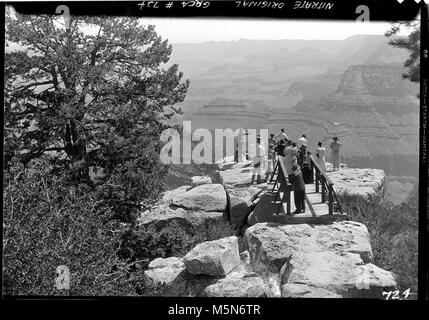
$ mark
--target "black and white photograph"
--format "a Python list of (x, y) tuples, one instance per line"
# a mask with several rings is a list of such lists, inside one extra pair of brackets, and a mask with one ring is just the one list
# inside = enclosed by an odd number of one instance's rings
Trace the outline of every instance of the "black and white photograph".
[[(419, 296), (419, 216), (422, 180), (421, 171), (421, 70), (422, 16), (427, 23), (427, 6), (422, 4), (413, 19), (400, 21), (371, 21), (371, 5), (358, 7), (355, 20), (299, 19), (236, 16), (167, 16), (164, 10), (194, 6), (194, 11), (209, 9), (217, 1), (136, 1), (133, 5), (142, 15), (75, 14), (69, 3), (54, 3), (52, 13), (22, 13), (14, 3), (5, 3), (4, 49), (3, 198), (3, 297), (141, 297), (226, 298), (250, 298), (415, 300), (428, 297)], [(255, 10), (328, 12), (335, 9), (337, 2), (291, 1), (276, 2), (266, 1), (231, 1), (237, 9), (253, 6)], [(203, 314), (205, 310), (172, 304), (165, 315)], [(250, 311), (214, 307), (210, 314), (260, 313), (256, 302)], [(147, 14), (155, 11), (162, 6), (162, 14)]]

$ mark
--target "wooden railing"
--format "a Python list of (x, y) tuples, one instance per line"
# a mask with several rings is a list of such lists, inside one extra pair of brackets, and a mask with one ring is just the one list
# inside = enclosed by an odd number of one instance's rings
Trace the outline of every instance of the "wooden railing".
[[(273, 193), (277, 187), (278, 187), (274, 201), (275, 204), (280, 197), (280, 203), (277, 205), (276, 214), (278, 214), (282, 208), (284, 203), (286, 203), (286, 213), (289, 215), (291, 212), (291, 207), (290, 194), (292, 190), (292, 185), (289, 183), (286, 168), (285, 170), (284, 162), (278, 159), (270, 180), (270, 184), (273, 179), (276, 172), (277, 172), (277, 176), (274, 184), (272, 190)], [(283, 196), (280, 195), (283, 193)]]
[(342, 215), (343, 213), (342, 208), (336, 193), (334, 189), (334, 185), (333, 183), (323, 170), (322, 171), (314, 156), (310, 155), (312, 175), (313, 175), (315, 181), (315, 185), (316, 193), (321, 193), (321, 201), (324, 203), (328, 202), (329, 214), (333, 214), (334, 208), (333, 209), (334, 203), (334, 198)]

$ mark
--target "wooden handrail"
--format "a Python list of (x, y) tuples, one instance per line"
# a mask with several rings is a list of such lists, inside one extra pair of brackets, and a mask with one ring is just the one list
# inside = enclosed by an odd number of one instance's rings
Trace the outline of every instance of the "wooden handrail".
[[(289, 182), (287, 176), (287, 172), (284, 163), (280, 160), (282, 159), (278, 159), (276, 166), (278, 170), (276, 181), (273, 187), (273, 192), (278, 182), (280, 185), (275, 197), (274, 202), (275, 203), (280, 196), (280, 193), (283, 192), (283, 195), (280, 200), (281, 200), (277, 208), (276, 213), (277, 214), (279, 213), (280, 209), (283, 205), (283, 203), (286, 203), (286, 213), (289, 214), (291, 213), (290, 193), (292, 189), (292, 185)], [(273, 176), (274, 174), (276, 172), (273, 172)]]
[(312, 162), (312, 164), (317, 170), (324, 178), (328, 184), (328, 185), (332, 185), (334, 184), (331, 180), (322, 169), (321, 169), (313, 155), (310, 155), (310, 158)]
[(310, 155), (310, 159), (313, 167), (315, 168), (316, 178), (315, 184), (317, 194), (319, 191), (319, 179), (321, 184), (321, 188), (322, 202), (325, 203), (326, 201), (326, 196), (325, 192), (328, 191), (328, 202), (329, 214), (333, 214), (333, 202), (334, 197), (339, 207), (341, 214), (343, 214), (342, 207), (340, 202), (334, 189), (334, 184), (331, 180), (321, 168), (314, 157), (314, 156)]

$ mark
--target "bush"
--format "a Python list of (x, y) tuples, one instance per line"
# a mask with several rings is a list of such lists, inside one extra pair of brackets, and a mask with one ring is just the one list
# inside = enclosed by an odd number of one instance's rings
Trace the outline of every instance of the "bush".
[[(8, 295), (126, 295), (135, 294), (129, 272), (129, 265), (118, 259), (115, 251), (119, 244), (120, 224), (110, 219), (111, 213), (110, 209), (97, 203), (91, 190), (82, 185), (74, 186), (68, 184), (63, 176), (53, 174), (52, 167), (46, 159), (39, 159), (31, 161), (26, 169), (16, 162), (9, 171), (4, 173), (4, 218), (3, 222), (4, 292)], [(70, 289), (66, 291), (55, 289), (56, 268), (62, 264), (70, 269)]]
[(343, 210), (351, 220), (365, 224), (367, 226), (371, 239), (371, 244), (374, 256), (373, 263), (382, 268), (393, 272), (396, 276), (399, 291), (403, 291), (409, 288), (411, 292), (417, 292), (418, 282), (418, 216), (417, 197), (412, 197), (406, 202), (398, 206), (394, 206), (384, 201), (381, 196), (371, 196), (367, 198), (360, 196), (343, 193), (339, 197)]
[[(158, 231), (153, 225), (134, 227), (130, 227), (123, 235), (121, 245), (118, 253), (121, 258), (131, 261), (138, 261), (139, 272), (147, 269), (148, 265), (155, 258), (182, 257), (198, 244), (202, 242), (215, 240), (230, 236), (237, 235), (237, 231), (226, 221), (221, 220), (217, 221), (211, 221), (201, 226), (188, 228), (176, 222), (172, 222)], [(137, 293), (143, 295), (157, 295), (153, 288), (145, 286), (144, 281), (135, 282)]]
[(201, 226), (195, 227), (184, 226), (174, 221), (165, 226), (161, 230), (157, 230), (154, 225), (130, 227), (123, 235), (121, 245), (118, 253), (121, 258), (133, 261), (146, 261), (147, 263), (151, 260), (160, 257), (164, 258), (174, 256), (179, 257), (183, 256), (198, 244), (202, 242), (215, 240), (234, 235), (237, 235), (237, 231), (226, 221), (220, 220), (218, 221), (211, 221)]

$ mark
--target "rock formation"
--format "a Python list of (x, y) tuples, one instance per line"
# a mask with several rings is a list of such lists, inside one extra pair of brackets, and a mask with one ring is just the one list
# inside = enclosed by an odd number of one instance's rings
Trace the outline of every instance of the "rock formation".
[(354, 222), (344, 221), (327, 225), (279, 225), (262, 223), (254, 225), (246, 230), (245, 238), (246, 244), (251, 255), (252, 268), (258, 273), (269, 272), (279, 274), (282, 296), (291, 297), (299, 297), (303, 296), (314, 297), (364, 297), (372, 294), (381, 298), (383, 289), (395, 287), (396, 284), (391, 274), (371, 264), (372, 254), (368, 231), (364, 225)]
[[(145, 272), (145, 285), (154, 289), (155, 294), (167, 296), (247, 297), (338, 298), (383, 298), (382, 294), (383, 290), (393, 290), (396, 286), (394, 275), (375, 266), (372, 262), (373, 255), (368, 230), (363, 224), (351, 221), (343, 221), (326, 224), (300, 224), (256, 223), (245, 230), (243, 238), (244, 246), (239, 253), (238, 238), (234, 236), (198, 244), (182, 258), (154, 259)], [(246, 163), (229, 166), (220, 172), (222, 184), (205, 184), (194, 187), (184, 186), (165, 193), (156, 207), (141, 216), (141, 223), (153, 223), (158, 226), (165, 225), (171, 221), (180, 221), (197, 225), (206, 219), (220, 219), (224, 212), (228, 215), (231, 223), (245, 229), (247, 218), (262, 194), (266, 193), (266, 184), (250, 186)], [(337, 192), (346, 192), (360, 196), (366, 196), (380, 192), (385, 182), (385, 173), (381, 170), (348, 168), (344, 165), (342, 170), (328, 173), (333, 182)]]
[(202, 225), (211, 220), (219, 220), (225, 217), (227, 205), (227, 198), (225, 190), (223, 186), (219, 184), (204, 184), (193, 187), (189, 186), (183, 186), (176, 189), (165, 192), (161, 197), (156, 206), (151, 209), (141, 213), (138, 219), (138, 224), (143, 226), (154, 225), (158, 230), (164, 227), (168, 224), (174, 221), (185, 227), (185, 229)]
[(160, 294), (168, 296), (187, 296), (191, 290), (196, 295), (212, 297), (288, 297), (299, 298), (303, 297), (322, 298), (373, 298), (382, 299), (382, 290), (393, 290), (397, 286), (394, 277), (390, 272), (383, 270), (372, 264), (372, 251), (366, 227), (360, 223), (345, 221), (327, 225), (283, 225), (260, 223), (247, 229), (244, 237), (248, 255), (244, 252), (241, 259), (238, 251), (237, 238), (231, 237), (199, 244), (183, 258), (156, 259), (150, 263), (149, 269), (145, 271), (145, 284)]
[(345, 192), (352, 195), (358, 195), (365, 196), (382, 194), (385, 183), (386, 176), (383, 170), (366, 168), (364, 169), (350, 168), (346, 168), (337, 171), (327, 172), (328, 176), (334, 184), (334, 188), (337, 193), (341, 193)]
[(186, 267), (189, 273), (198, 275), (199, 274), (214, 276), (225, 276), (235, 267), (240, 264), (240, 260), (237, 237), (229, 237), (218, 240), (200, 243), (187, 254), (183, 259)]

